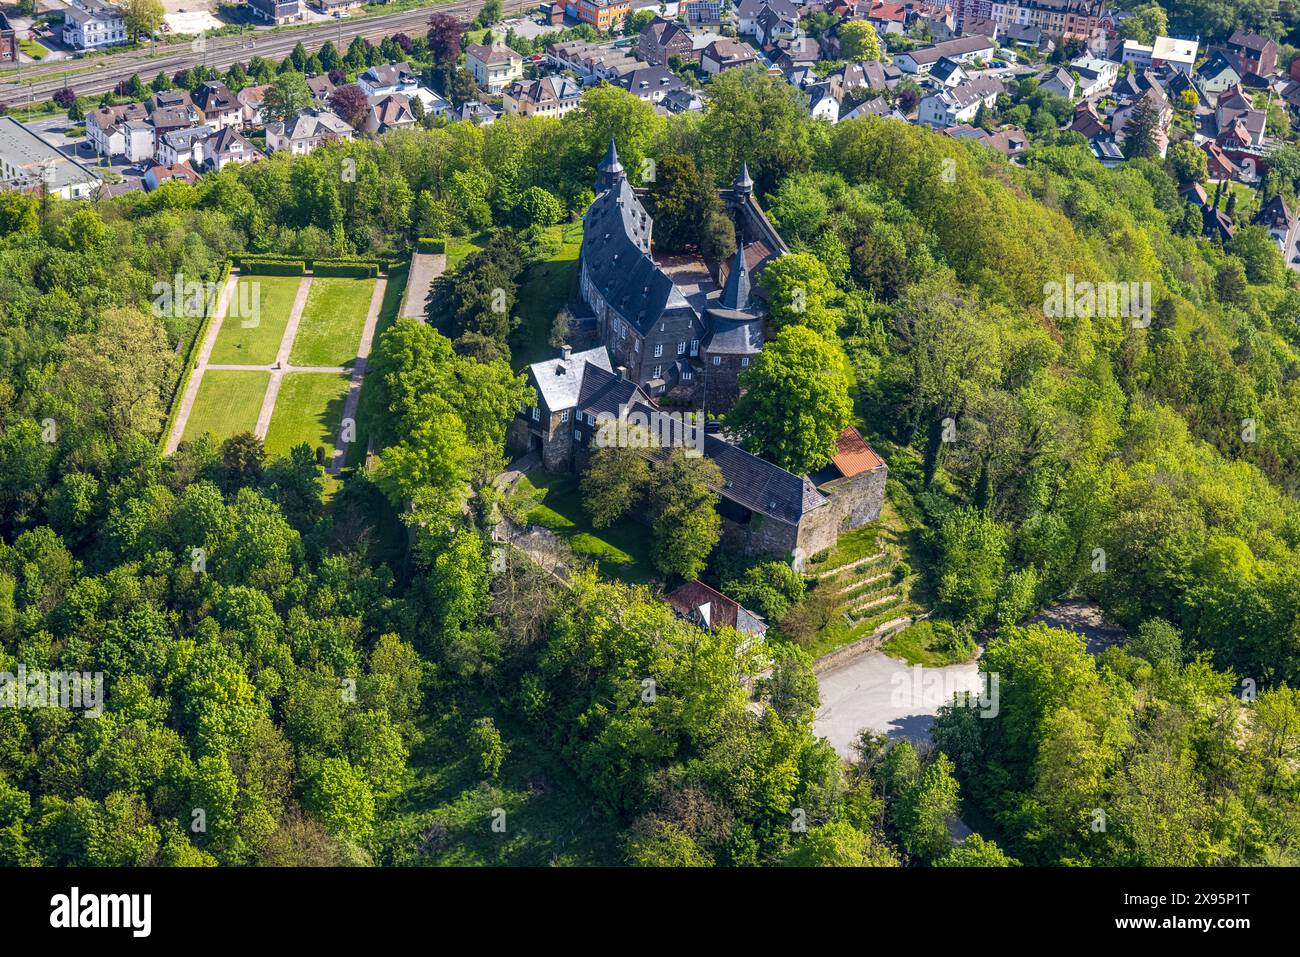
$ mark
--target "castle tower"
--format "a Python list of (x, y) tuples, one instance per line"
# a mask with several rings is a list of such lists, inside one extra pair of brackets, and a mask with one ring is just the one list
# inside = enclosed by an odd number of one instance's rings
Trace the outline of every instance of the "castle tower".
[(624, 166), (618, 156), (614, 139), (611, 138), (607, 152), (604, 158), (597, 167), (598, 174), (594, 190), (599, 193), (607, 190), (617, 185), (625, 176)]

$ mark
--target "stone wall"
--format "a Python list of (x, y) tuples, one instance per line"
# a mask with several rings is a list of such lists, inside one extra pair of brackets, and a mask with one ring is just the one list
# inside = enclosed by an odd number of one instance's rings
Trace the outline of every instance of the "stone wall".
[(721, 360), (718, 365), (713, 364), (714, 356), (706, 353), (703, 357), (704, 368), (703, 375), (705, 383), (705, 407), (711, 413), (724, 413), (730, 410), (740, 395), (739, 375), (743, 370), (741, 363), (743, 357), (734, 355), (724, 355), (716, 356)]
[(838, 531), (849, 531), (878, 520), (884, 499), (888, 468), (882, 464), (879, 468), (848, 478), (843, 478), (824, 483), (819, 490), (830, 498), (829, 504), (837, 519)]

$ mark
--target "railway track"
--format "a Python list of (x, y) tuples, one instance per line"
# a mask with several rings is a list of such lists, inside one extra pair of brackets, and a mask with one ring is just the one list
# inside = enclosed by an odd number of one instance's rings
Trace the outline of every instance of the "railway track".
[(434, 12), (452, 13), (468, 20), (476, 16), (483, 0), (432, 6), (394, 13), (308, 24), (299, 27), (248, 35), (208, 38), (203, 51), (180, 45), (175, 51), (157, 55), (146, 49), (97, 58), (93, 67), (71, 76), (67, 75), (71, 67), (86, 61), (59, 61), (0, 83), (0, 101), (11, 106), (44, 100), (64, 86), (74, 89), (79, 95), (94, 95), (113, 90), (119, 83), (138, 73), (147, 81), (161, 71), (170, 74), (201, 64), (220, 70), (227, 69), (236, 62), (247, 63), (254, 55), (277, 61), (288, 55), (300, 41), (313, 52), (328, 39), (344, 49), (357, 35), (372, 41), (397, 33), (421, 32)]

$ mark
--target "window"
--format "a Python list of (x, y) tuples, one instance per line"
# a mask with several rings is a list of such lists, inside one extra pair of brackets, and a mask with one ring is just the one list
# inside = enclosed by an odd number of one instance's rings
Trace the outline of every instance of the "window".
[(574, 438), (577, 442), (582, 440), (582, 432), (576, 428), (574, 431)]
[(567, 422), (569, 419), (569, 410), (563, 410), (560, 415), (560, 422)]
[(721, 366), (721, 357), (716, 355), (712, 359), (713, 366)]
[(683, 340), (678, 343), (677, 350), (677, 355), (681, 356), (685, 354), (686, 346), (686, 342)]
[(750, 362), (749, 357), (742, 357), (741, 362), (741, 367), (748, 367)]
[(653, 369), (651, 378), (656, 379), (660, 378), (662, 373), (662, 365), (655, 365)]
[(685, 370), (682, 374), (683, 381), (691, 381), (693, 378), (693, 372), (689, 370)]
[(700, 341), (697, 339), (692, 339), (690, 349), (692, 357), (698, 355)]
[(663, 353), (663, 343), (655, 344), (654, 351), (654, 357), (657, 358), (662, 357)]
[(596, 417), (594, 413), (587, 413), (587, 420), (589, 425), (594, 427), (596, 423)]
[(538, 406), (532, 406), (532, 417), (534, 421), (540, 421), (540, 410)]

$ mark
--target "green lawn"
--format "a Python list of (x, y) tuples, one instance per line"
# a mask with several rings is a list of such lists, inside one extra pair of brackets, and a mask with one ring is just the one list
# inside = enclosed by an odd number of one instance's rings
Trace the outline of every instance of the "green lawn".
[(282, 455), (294, 446), (305, 442), (315, 450), (319, 445), (326, 449), (326, 463), (332, 459), (350, 377), (349, 373), (290, 373), (285, 375), (273, 410), (264, 445), (268, 454), (273, 456)]
[[(378, 347), (379, 340), (383, 333), (395, 322), (400, 310), (408, 278), (409, 263), (389, 270), (384, 296), (381, 305), (372, 346), (372, 356)], [(345, 464), (350, 468), (362, 464), (369, 440), (369, 434), (360, 424), (367, 420), (369, 398), (375, 394), (374, 390), (369, 390), (363, 385), (358, 414), (358, 429), (355, 440), (348, 450)]]
[(650, 560), (650, 531), (645, 525), (626, 518), (605, 529), (594, 530), (583, 508), (578, 480), (572, 475), (552, 475), (535, 468), (520, 479), (511, 496), (512, 508), (528, 523), (545, 527), (565, 538), (575, 554), (596, 561), (602, 575), (631, 582), (646, 583), (657, 577)]
[(290, 355), (290, 364), (300, 366), (351, 366), (355, 360), (376, 280), (327, 277), (314, 279)]
[(553, 355), (556, 351), (548, 342), (556, 315), (568, 299), (577, 270), (582, 234), (581, 223), (570, 223), (547, 230), (560, 242), (556, 252), (548, 258), (531, 266), (522, 278), (516, 310), (520, 322), (511, 337), (512, 365), (516, 371)]
[(45, 46), (36, 41), (28, 39), (20, 39), (16, 43), (22, 51), (34, 60), (39, 61), (44, 59), (50, 52)]
[(241, 278), (217, 338), (209, 361), (213, 364), (237, 364), (260, 365), (273, 363), (283, 336), (300, 282), (300, 277), (249, 276)]
[(204, 374), (183, 435), (183, 440), (193, 440), (208, 432), (218, 441), (242, 432), (251, 432), (255, 429), (259, 412), (269, 383), (270, 372), (259, 371), (207, 370)]
[(965, 662), (973, 658), (978, 649), (973, 642), (963, 644), (955, 641), (950, 636), (937, 631), (932, 621), (926, 620), (914, 624), (893, 635), (883, 643), (881, 650), (890, 656), (901, 659), (910, 664), (934, 668)]
[(448, 237), (445, 241), (446, 270), (449, 271), (455, 268), (466, 256), (482, 247), (473, 239)]

